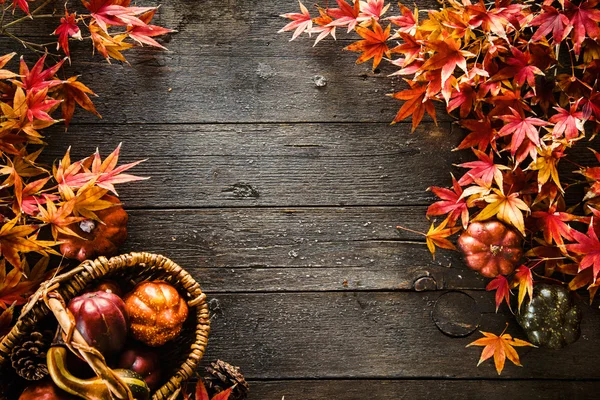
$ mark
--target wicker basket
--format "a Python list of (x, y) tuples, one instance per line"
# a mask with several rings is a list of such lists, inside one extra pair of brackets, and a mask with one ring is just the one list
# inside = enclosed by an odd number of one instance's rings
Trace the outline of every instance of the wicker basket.
[[(163, 400), (175, 398), (181, 389), (182, 383), (192, 376), (204, 353), (207, 344), (209, 331), (209, 312), (205, 294), (203, 294), (198, 283), (182, 268), (164, 256), (141, 252), (137, 252), (109, 258), (101, 257), (95, 260), (87, 260), (72, 270), (43, 283), (38, 290), (24, 307), (16, 324), (9, 333), (0, 343), (0, 371), (7, 371), (12, 348), (29, 332), (33, 331), (36, 325), (53, 313), (65, 331), (65, 318), (61, 318), (61, 308), (60, 303), (67, 302), (101, 279), (106, 278), (134, 284), (146, 280), (164, 280), (174, 286), (188, 301), (190, 314), (178, 338), (159, 348), (167, 357), (160, 358), (170, 364), (163, 370), (171, 371), (170, 376), (158, 390), (152, 393), (152, 400)], [(97, 373), (99, 371), (91, 365)]]

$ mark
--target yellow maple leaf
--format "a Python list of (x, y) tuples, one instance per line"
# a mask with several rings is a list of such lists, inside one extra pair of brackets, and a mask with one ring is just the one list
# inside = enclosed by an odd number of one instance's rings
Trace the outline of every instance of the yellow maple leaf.
[(488, 204), (477, 216), (472, 222), (490, 219), (495, 216), (500, 220), (508, 224), (512, 225), (520, 231), (523, 236), (525, 233), (523, 212), (531, 211), (524, 201), (518, 198), (519, 193), (512, 193), (507, 196), (500, 189), (493, 189), (493, 193), (488, 195), (483, 198)]

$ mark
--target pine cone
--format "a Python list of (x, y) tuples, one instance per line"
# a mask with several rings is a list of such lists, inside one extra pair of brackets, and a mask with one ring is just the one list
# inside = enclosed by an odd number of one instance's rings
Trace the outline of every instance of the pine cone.
[(204, 378), (207, 390), (211, 397), (218, 393), (228, 389), (235, 385), (235, 387), (228, 400), (242, 400), (246, 399), (250, 388), (239, 368), (231, 365), (221, 360), (218, 360), (206, 368), (209, 375)]
[(47, 376), (48, 372), (46, 362), (46, 353), (51, 344), (52, 334), (51, 332), (42, 333), (35, 331), (28, 335), (21, 344), (14, 347), (10, 357), (12, 365), (18, 375), (27, 380), (34, 381), (40, 380)]

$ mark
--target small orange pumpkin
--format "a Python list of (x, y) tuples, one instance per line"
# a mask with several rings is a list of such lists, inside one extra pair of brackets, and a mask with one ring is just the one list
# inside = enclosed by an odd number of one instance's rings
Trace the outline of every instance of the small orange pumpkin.
[(102, 199), (113, 203), (116, 205), (109, 208), (95, 212), (102, 223), (88, 219), (69, 225), (69, 228), (81, 237), (69, 236), (60, 233), (58, 239), (63, 242), (60, 247), (61, 253), (68, 258), (72, 258), (82, 261), (95, 258), (99, 256), (111, 256), (117, 253), (119, 246), (122, 245), (127, 237), (127, 227), (128, 215), (122, 207), (118, 198), (110, 195), (105, 195)]
[(163, 281), (146, 281), (138, 284), (124, 299), (125, 304), (130, 320), (130, 332), (134, 338), (150, 346), (155, 347), (162, 345), (178, 336), (188, 315), (188, 308), (186, 303), (173, 286)]

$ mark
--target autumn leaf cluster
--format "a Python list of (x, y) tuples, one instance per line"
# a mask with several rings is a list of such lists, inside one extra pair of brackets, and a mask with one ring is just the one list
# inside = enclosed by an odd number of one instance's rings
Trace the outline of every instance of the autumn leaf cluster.
[[(103, 223), (96, 213), (116, 205), (104, 197), (111, 192), (117, 194), (114, 185), (143, 179), (125, 172), (140, 162), (118, 166), (120, 145), (103, 160), (98, 152), (82, 160), (72, 162), (68, 150), (62, 159), (49, 168), (38, 161), (45, 144), (42, 131), (60, 122), (54, 115), (61, 114), (66, 123), (70, 120), (76, 104), (93, 113), (97, 113), (88, 95), (94, 93), (74, 77), (64, 80), (59, 79), (56, 75), (63, 62), (48, 67), (44, 67), (45, 57), (40, 58), (31, 68), (22, 58), (17, 73), (6, 67), (15, 53), (0, 57), (0, 310), (0, 336), (4, 335), (6, 326), (11, 322), (13, 306), (23, 304), (30, 293), (36, 290), (39, 283), (47, 277), (50, 255), (60, 255), (56, 248), (65, 238), (78, 236), (73, 227), (86, 219)], [(29, 254), (37, 254), (35, 265), (30, 269), (28, 258)]]
[[(428, 208), (426, 216), (442, 219), (424, 235), (433, 255), (436, 248), (456, 249), (449, 237), (465, 230), (471, 222), (497, 219), (522, 234), (527, 253), (521, 266), (508, 276), (498, 275), (486, 287), (496, 292), (496, 307), (505, 302), (510, 307), (514, 288), (519, 311), (526, 299), (531, 298), (536, 279), (550, 279), (565, 284), (572, 290), (587, 288), (592, 301), (600, 285), (600, 154), (593, 150), (592, 165), (582, 167), (567, 157), (576, 149), (582, 154), (582, 140), (592, 140), (600, 130), (600, 6), (598, 0), (546, 0), (539, 2), (516, 0), (477, 1), (465, 0), (443, 0), (437, 9), (421, 10), (398, 3), (398, 9), (385, 0), (337, 0), (334, 7), (317, 7), (313, 14), (300, 2), (300, 12), (281, 15), (291, 21), (280, 31), (293, 31), (292, 40), (304, 34), (317, 35), (315, 45), (328, 36), (336, 38), (338, 28), (353, 34), (358, 40), (344, 49), (359, 53), (357, 63), (371, 61), (374, 70), (385, 60), (392, 76), (403, 78), (406, 88), (389, 96), (402, 102), (393, 124), (411, 118), (413, 132), (427, 114), (437, 124), (436, 109), (443, 108), (464, 131), (464, 137), (456, 149), (470, 152), (472, 160), (458, 165), (461, 175), (451, 177), (453, 186), (429, 188), (439, 199)], [(484, 350), (483, 360), (512, 340), (501, 336), (481, 339), (494, 345)], [(572, 190), (584, 187), (584, 196)]]
[[(565, 280), (571, 289), (588, 288), (593, 299), (598, 287), (596, 281), (600, 272), (600, 166), (600, 156), (594, 152), (599, 164), (586, 167), (570, 167), (586, 179), (562, 181), (559, 166), (580, 140), (592, 138), (600, 129), (600, 43), (600, 7), (597, 0), (531, 2), (500, 0), (491, 3), (447, 0), (434, 10), (411, 9), (399, 3), (398, 15), (390, 15), (391, 4), (381, 0), (356, 1), (336, 0), (337, 7), (325, 8), (317, 7), (318, 16), (314, 16), (300, 3), (301, 12), (282, 15), (291, 20), (281, 31), (294, 31), (292, 40), (302, 34), (317, 34), (316, 43), (329, 35), (335, 38), (337, 28), (355, 32), (361, 39), (344, 49), (361, 53), (356, 63), (372, 60), (373, 69), (385, 59), (397, 70), (390, 75), (403, 77), (409, 87), (390, 96), (403, 102), (393, 122), (399, 122), (411, 116), (413, 131), (427, 112), (436, 122), (436, 103), (446, 108), (464, 130), (465, 136), (456, 149), (471, 151), (474, 160), (458, 165), (464, 173), (449, 188), (431, 187), (432, 192), (440, 199), (429, 207), (427, 216), (444, 218), (439, 226), (433, 225), (426, 237), (432, 254), (436, 247), (454, 248), (448, 237), (466, 228), (470, 222), (495, 218), (514, 228), (524, 236), (529, 247), (528, 258), (512, 277), (497, 277), (487, 288), (498, 291), (498, 302), (509, 299), (511, 287), (519, 287), (519, 307), (531, 290), (533, 269), (544, 266), (539, 275)], [(577, 183), (586, 184), (586, 194), (578, 204), (566, 204), (565, 191)]]
[[(60, 50), (67, 58), (71, 58), (70, 43), (75, 40), (80, 41), (90, 41), (94, 49), (107, 60), (114, 59), (123, 62), (127, 62), (122, 52), (136, 46), (150, 46), (165, 49), (155, 38), (174, 31), (169, 29), (151, 24), (158, 7), (144, 7), (132, 6), (130, 0), (82, 0), (80, 5), (83, 12), (78, 13), (76, 7), (68, 1), (64, 4), (64, 12), (59, 12), (49, 7), (52, 0), (41, 1), (13, 0), (11, 4), (4, 6), (5, 0), (0, 0), (0, 3), (4, 8), (0, 25), (0, 32), (4, 35), (17, 40), (23, 45), (33, 51), (43, 53), (53, 51), (52, 46), (56, 46), (56, 50)], [(14, 25), (49, 18), (56, 27), (52, 35), (55, 41), (50, 43), (36, 43), (19, 38), (17, 33), (12, 32)], [(12, 9), (13, 21), (9, 20), (7, 10)], [(50, 14), (41, 14), (48, 10)]]

